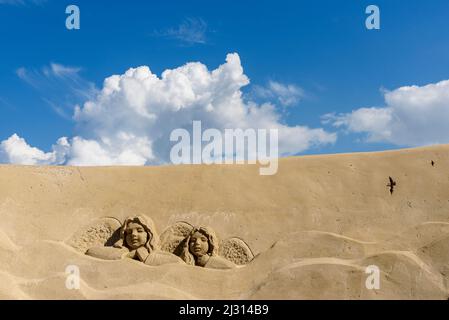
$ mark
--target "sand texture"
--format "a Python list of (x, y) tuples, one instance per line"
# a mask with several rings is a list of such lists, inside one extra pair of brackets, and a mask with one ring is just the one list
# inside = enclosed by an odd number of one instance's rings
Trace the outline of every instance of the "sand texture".
[[(448, 299), (449, 292), (449, 145), (431, 147), (372, 153), (293, 157), (280, 160), (278, 173), (273, 176), (260, 176), (258, 165), (245, 165), (132, 167), (48, 167), (0, 166), (0, 299)], [(126, 216), (144, 214), (152, 218), (160, 234), (178, 221), (213, 227), (220, 239), (235, 237), (244, 239), (256, 257), (245, 266), (230, 270), (215, 270), (179, 264), (171, 264), (154, 267), (130, 259), (107, 261), (88, 256), (73, 247), (71, 239), (99, 218), (110, 217), (123, 221)], [(377, 265), (381, 272), (379, 290), (367, 290), (366, 285), (366, 266)], [(80, 271), (81, 285), (79, 290), (66, 289), (67, 265), (77, 265)], [(396, 184), (390, 193), (390, 176)]]

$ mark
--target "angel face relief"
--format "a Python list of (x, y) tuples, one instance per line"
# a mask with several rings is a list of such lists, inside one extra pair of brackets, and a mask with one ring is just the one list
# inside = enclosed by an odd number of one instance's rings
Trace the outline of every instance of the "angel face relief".
[(193, 229), (185, 240), (184, 248), (181, 253), (181, 259), (185, 261), (188, 264), (201, 267), (221, 269), (228, 269), (236, 267), (232, 262), (218, 256), (218, 240), (213, 229), (206, 227), (197, 227)]
[(120, 230), (120, 240), (113, 246), (119, 248), (126, 247), (131, 251), (136, 250), (140, 248), (144, 248), (150, 253), (158, 248), (159, 240), (154, 223), (151, 218), (141, 215), (127, 217)]
[(146, 264), (155, 266), (170, 263), (183, 263), (180, 258), (168, 252), (161, 251), (159, 247), (159, 237), (152, 219), (143, 215), (127, 217), (120, 228), (120, 239), (111, 247), (94, 247), (89, 249), (86, 254), (102, 259), (113, 260), (128, 258), (142, 262)]
[(153, 221), (150, 217), (143, 215), (129, 216), (124, 222), (112, 217), (100, 218), (83, 227), (69, 239), (68, 243), (80, 252), (99, 259), (112, 260), (130, 259), (154, 266), (169, 263), (186, 263), (193, 266), (220, 269), (227, 269), (245, 265), (253, 259), (254, 255), (249, 247), (242, 239), (233, 237), (219, 241), (212, 229), (208, 227), (195, 227), (186, 222), (178, 222), (167, 228), (160, 238), (157, 232)]
[(130, 222), (126, 227), (125, 232), (125, 239), (128, 246), (132, 249), (136, 249), (145, 245), (148, 240), (148, 233), (147, 233), (142, 225), (138, 223), (134, 222)]
[(207, 237), (202, 233), (198, 231), (197, 231), (190, 237), (189, 246), (189, 250), (196, 258), (203, 256), (207, 254), (209, 250), (209, 241)]

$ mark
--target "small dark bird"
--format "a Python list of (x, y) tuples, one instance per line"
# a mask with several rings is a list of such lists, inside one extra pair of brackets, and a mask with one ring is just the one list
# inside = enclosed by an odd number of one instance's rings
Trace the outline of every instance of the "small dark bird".
[(389, 184), (386, 185), (389, 187), (390, 187), (390, 193), (393, 194), (394, 190), (394, 188), (397, 184), (390, 175), (389, 180)]
[(435, 165), (435, 163), (432, 159), (431, 164), (433, 168)]

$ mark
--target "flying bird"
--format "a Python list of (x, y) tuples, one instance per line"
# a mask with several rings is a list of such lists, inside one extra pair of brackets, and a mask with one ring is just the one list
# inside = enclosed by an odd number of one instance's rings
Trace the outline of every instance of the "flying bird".
[(389, 180), (389, 184), (386, 185), (389, 187), (390, 187), (390, 193), (393, 194), (394, 190), (394, 188), (397, 184), (390, 175)]

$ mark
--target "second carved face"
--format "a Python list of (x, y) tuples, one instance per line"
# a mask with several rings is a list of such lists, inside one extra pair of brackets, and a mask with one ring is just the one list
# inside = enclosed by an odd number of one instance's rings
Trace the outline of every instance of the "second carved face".
[(207, 237), (202, 233), (198, 231), (197, 231), (190, 237), (189, 244), (189, 250), (194, 256), (199, 257), (206, 255), (209, 251), (209, 241)]
[(145, 245), (148, 240), (148, 234), (145, 229), (142, 225), (136, 222), (129, 222), (125, 230), (125, 240), (130, 249), (137, 249)]

